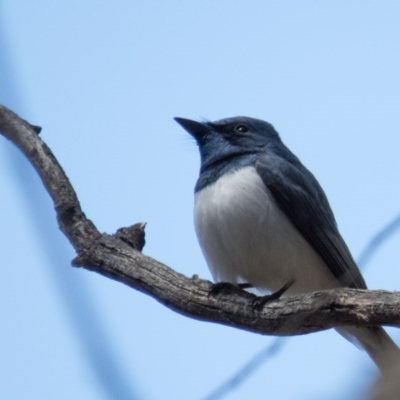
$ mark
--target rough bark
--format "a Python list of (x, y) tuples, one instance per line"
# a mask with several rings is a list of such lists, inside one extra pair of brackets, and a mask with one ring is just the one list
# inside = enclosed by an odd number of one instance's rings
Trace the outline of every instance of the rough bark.
[(73, 261), (73, 265), (94, 271), (125, 284), (150, 296), (171, 309), (186, 316), (205, 321), (214, 322), (257, 333), (272, 335), (298, 335), (336, 327), (352, 325), (359, 326), (387, 325), (400, 327), (400, 294), (383, 291), (375, 291), (344, 289), (321, 291), (284, 298), (270, 302), (260, 311), (253, 310), (252, 303), (255, 296), (235, 287), (224, 290), (217, 295), (208, 295), (213, 283), (196, 277), (188, 278), (163, 264), (141, 253), (144, 242), (144, 224), (139, 223), (127, 228), (122, 228), (112, 235), (100, 233), (92, 222), (86, 217), (81, 208), (77, 196), (66, 175), (49, 148), (39, 137), (40, 127), (31, 125), (3, 106), (0, 106), (0, 133), (11, 141), (24, 153), (36, 170), (53, 201), (60, 228), (77, 252), (77, 256)]

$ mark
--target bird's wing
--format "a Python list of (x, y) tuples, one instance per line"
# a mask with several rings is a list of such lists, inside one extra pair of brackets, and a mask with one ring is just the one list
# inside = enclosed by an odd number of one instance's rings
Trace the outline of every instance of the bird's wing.
[(324, 192), (313, 175), (298, 161), (290, 162), (274, 154), (264, 154), (256, 163), (255, 167), (259, 175), (272, 194), (279, 207), (308, 242), (321, 257), (330, 269), (333, 274), (344, 287), (359, 288), (366, 288), (365, 282), (346, 244), (338, 231), (334, 216)]

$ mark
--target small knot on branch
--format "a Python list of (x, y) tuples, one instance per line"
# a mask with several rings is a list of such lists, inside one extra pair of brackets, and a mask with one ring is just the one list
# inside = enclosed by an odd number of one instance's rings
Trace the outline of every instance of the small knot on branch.
[(129, 227), (123, 227), (117, 230), (117, 231), (114, 235), (136, 250), (141, 252), (145, 244), (145, 231), (146, 223), (137, 223)]
[(42, 130), (42, 127), (35, 125), (29, 124), (32, 129), (33, 129), (35, 133), (39, 135)]

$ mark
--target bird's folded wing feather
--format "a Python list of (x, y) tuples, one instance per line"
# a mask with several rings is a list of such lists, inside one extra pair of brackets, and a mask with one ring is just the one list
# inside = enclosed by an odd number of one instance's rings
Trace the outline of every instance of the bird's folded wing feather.
[(267, 154), (258, 160), (255, 166), (259, 175), (272, 194), (277, 204), (287, 217), (325, 262), (342, 286), (362, 289), (366, 288), (365, 282), (347, 246), (338, 231), (334, 216), (324, 193), (314, 176), (297, 160), (290, 162), (274, 154)]

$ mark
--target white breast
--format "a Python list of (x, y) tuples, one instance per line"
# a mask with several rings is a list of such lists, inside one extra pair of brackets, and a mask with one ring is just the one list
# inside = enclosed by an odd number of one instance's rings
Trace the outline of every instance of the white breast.
[(246, 282), (260, 289), (276, 291), (291, 280), (295, 278), (295, 283), (288, 293), (298, 293), (340, 286), (324, 262), (297, 230), (276, 204), (272, 196), (253, 167), (246, 167), (234, 172), (223, 176), (216, 182), (197, 193), (195, 197), (194, 219), (197, 236), (207, 263), (215, 280), (235, 283)]

